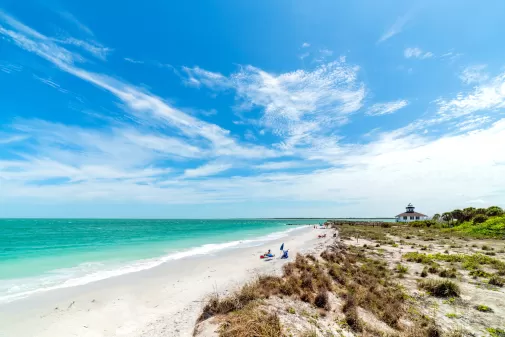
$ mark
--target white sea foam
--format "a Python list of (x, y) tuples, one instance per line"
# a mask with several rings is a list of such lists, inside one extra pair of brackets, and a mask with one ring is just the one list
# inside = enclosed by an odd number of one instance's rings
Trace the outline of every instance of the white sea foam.
[(200, 246), (177, 252), (172, 252), (164, 256), (154, 258), (132, 261), (128, 263), (119, 265), (113, 265), (97, 262), (92, 262), (82, 263), (74, 267), (54, 270), (47, 274), (37, 278), (29, 278), (0, 281), (0, 303), (6, 303), (25, 298), (31, 295), (47, 291), (78, 286), (122, 275), (141, 271), (153, 268), (167, 262), (200, 255), (207, 255), (219, 252), (228, 249), (234, 249), (257, 246), (267, 242), (279, 239), (288, 236), (291, 232), (307, 228), (306, 226), (300, 226), (286, 230), (269, 234), (255, 239), (241, 240), (215, 244), (207, 244)]

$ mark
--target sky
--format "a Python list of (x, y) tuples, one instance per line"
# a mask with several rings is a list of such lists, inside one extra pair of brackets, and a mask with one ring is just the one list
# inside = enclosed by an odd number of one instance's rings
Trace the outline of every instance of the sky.
[(484, 3), (453, 1), (266, 1), (140, 1), (0, 0), (0, 217), (232, 218), (237, 217), (393, 217), (411, 202), (419, 212), (430, 215), (456, 208), (505, 205), (505, 45), (501, 43), (505, 30), (505, 1), (491, 0)]

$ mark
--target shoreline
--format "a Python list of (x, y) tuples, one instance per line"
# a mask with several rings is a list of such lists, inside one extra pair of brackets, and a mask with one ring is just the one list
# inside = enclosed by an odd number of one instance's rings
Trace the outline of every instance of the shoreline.
[[(263, 244), (288, 236), (291, 232), (300, 230), (307, 226), (307, 224), (302, 224), (298, 227), (280, 230), (256, 237), (222, 242), (212, 242), (179, 250), (175, 250), (168, 252), (164, 255), (156, 256), (147, 258), (133, 259), (114, 266), (104, 265), (104, 269), (99, 269), (92, 272), (66, 279), (57, 284), (27, 290), (23, 292), (0, 296), (0, 305), (6, 304), (27, 298), (31, 296), (49, 291), (85, 285), (87, 284), (142, 271), (151, 269), (168, 262), (196, 256), (215, 254), (229, 250), (240, 249), (257, 246)], [(41, 275), (33, 278), (17, 279), (12, 280), (24, 284), (33, 280), (40, 280), (45, 275)], [(81, 265), (67, 268), (72, 269), (79, 267)], [(98, 261), (93, 263), (102, 263)], [(62, 271), (66, 269), (58, 269)]]
[[(298, 230), (287, 231), (287, 236), (253, 246), (225, 249), (205, 255), (195, 255), (165, 262), (155, 267), (77, 286), (46, 291), (13, 302), (0, 304), (0, 323), (7, 336), (94, 336), (191, 336), (195, 321), (201, 309), (203, 300), (214, 291), (224, 295), (232, 290), (238, 285), (259, 274), (278, 274), (286, 260), (280, 260), (278, 249), (283, 242), (290, 251), (290, 262), (298, 252), (305, 253), (318, 247), (325, 246), (331, 239), (332, 230), (323, 230), (329, 234), (326, 239), (318, 239), (316, 230), (308, 226), (303, 226)], [(258, 255), (270, 248), (277, 256), (270, 261), (260, 260)]]

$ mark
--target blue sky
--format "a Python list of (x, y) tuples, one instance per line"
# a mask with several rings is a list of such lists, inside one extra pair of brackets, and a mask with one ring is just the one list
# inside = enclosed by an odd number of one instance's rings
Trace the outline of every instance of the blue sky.
[(505, 47), (502, 43), (505, 2), (489, 1), (484, 5), (455, 1), (317, 1), (183, 1), (28, 1), (0, 0), (0, 217), (270, 217), (395, 216), (410, 202), (427, 215), (457, 207), (505, 205)]

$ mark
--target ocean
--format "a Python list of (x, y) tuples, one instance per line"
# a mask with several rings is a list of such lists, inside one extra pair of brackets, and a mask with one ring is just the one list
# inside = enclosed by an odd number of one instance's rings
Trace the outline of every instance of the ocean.
[(216, 253), (224, 249), (237, 248), (257, 245), (286, 236), (287, 232), (303, 228), (299, 226), (286, 226), (287, 223), (294, 224), (322, 223), (326, 219), (275, 219), (175, 220), (101, 219), (0, 219), (0, 303), (15, 301), (43, 291), (80, 285), (124, 274), (152, 268), (165, 262), (191, 256)]

